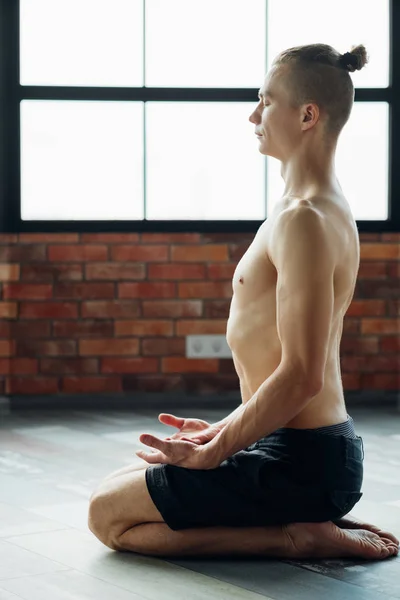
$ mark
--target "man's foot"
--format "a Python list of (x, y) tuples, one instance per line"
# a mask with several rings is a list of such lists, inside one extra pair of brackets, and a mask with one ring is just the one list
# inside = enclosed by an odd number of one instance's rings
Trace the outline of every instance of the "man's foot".
[(394, 534), (383, 530), (376, 526), (358, 519), (349, 514), (344, 517), (340, 519), (331, 521), (340, 528), (347, 529), (363, 529), (378, 534), (382, 538), (387, 538), (399, 545), (399, 541)]
[(356, 528), (352, 529), (340, 529), (332, 521), (321, 523), (294, 523), (281, 526), (288, 540), (287, 556), (293, 558), (341, 558), (356, 557), (371, 560), (381, 560), (390, 556), (397, 555), (399, 547), (394, 541), (370, 531)]

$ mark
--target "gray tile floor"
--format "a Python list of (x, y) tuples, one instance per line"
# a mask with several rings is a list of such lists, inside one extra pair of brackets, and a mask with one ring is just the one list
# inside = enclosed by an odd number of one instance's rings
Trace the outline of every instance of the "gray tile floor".
[[(171, 600), (181, 596), (184, 600), (241, 599), (311, 600), (323, 598), (330, 600), (388, 600), (400, 598), (400, 556), (383, 561), (341, 560), (299, 561), (266, 559), (262, 557), (223, 557), (204, 559), (192, 557), (166, 560), (130, 553), (117, 553), (104, 546), (92, 535), (87, 526), (88, 499), (97, 485), (107, 474), (129, 464), (142, 462), (134, 452), (144, 446), (137, 440), (141, 432), (148, 432), (166, 436), (174, 430), (159, 423), (157, 417), (160, 411), (111, 412), (45, 411), (15, 412), (0, 418), (0, 600), (74, 600), (127, 599)], [(394, 408), (348, 409), (355, 422), (356, 432), (364, 438), (365, 456), (364, 495), (352, 513), (400, 536), (400, 415)], [(189, 414), (212, 422), (221, 418), (231, 411), (196, 409), (191, 406)], [(180, 409), (172, 411), (176, 415), (189, 416)]]

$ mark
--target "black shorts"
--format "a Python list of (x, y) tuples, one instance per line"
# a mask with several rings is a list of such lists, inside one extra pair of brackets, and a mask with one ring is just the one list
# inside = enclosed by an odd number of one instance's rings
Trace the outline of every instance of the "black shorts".
[(337, 519), (348, 513), (362, 496), (361, 489), (363, 478), (363, 442), (361, 437), (352, 438), (341, 435), (329, 435), (311, 430), (281, 428), (223, 461), (217, 468), (206, 470), (190, 469), (167, 464), (151, 465), (146, 469), (146, 482), (151, 498), (168, 526), (173, 530), (213, 526), (264, 526), (298, 522), (321, 522)]

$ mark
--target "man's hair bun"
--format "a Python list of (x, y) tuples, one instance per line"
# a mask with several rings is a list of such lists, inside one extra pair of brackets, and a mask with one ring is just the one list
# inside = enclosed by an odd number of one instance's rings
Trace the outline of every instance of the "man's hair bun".
[(366, 49), (364, 45), (358, 45), (352, 47), (351, 51), (344, 54), (340, 56), (339, 60), (339, 64), (341, 68), (348, 70), (349, 72), (353, 72), (356, 70), (361, 70), (369, 60)]

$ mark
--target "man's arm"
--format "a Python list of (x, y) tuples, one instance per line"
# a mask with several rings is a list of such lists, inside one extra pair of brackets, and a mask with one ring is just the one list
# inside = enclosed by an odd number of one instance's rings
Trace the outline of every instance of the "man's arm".
[(327, 224), (313, 208), (301, 206), (293, 210), (281, 213), (272, 232), (275, 237), (271, 259), (277, 270), (276, 306), (277, 318), (277, 330), (282, 349), (280, 366), (266, 380), (248, 402), (238, 410), (234, 417), (206, 447), (211, 464), (220, 463), (226, 458), (279, 428), (296, 416), (323, 387), (325, 369), (328, 353), (334, 301), (334, 274), (336, 263), (336, 251), (328, 237)]
[(302, 378), (280, 365), (260, 387), (251, 399), (245, 404), (238, 407), (232, 414), (227, 417), (228, 421), (222, 430), (205, 447), (210, 463), (215, 468), (221, 464), (225, 459), (286, 424), (289, 420), (299, 413), (318, 392), (309, 390)]
[(223, 419), (214, 424), (221, 427), (225, 427), (230, 421), (241, 413), (244, 407), (244, 404), (248, 402), (251, 399), (252, 395), (246, 383), (240, 378), (240, 388), (241, 392), (242, 404), (237, 407), (236, 409)]

